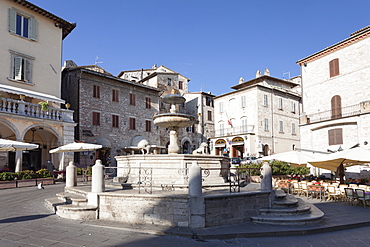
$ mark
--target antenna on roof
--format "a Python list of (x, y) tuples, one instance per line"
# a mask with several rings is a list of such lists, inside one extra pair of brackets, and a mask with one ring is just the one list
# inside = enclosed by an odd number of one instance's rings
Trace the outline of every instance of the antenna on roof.
[(99, 61), (97, 60), (102, 59), (104, 58), (100, 58), (99, 59), (98, 54), (95, 59), (95, 65), (100, 64), (98, 63), (103, 63), (103, 61)]
[[(283, 79), (290, 79), (291, 78), (290, 75), (290, 71), (284, 71), (283, 69)], [(288, 78), (285, 78), (285, 75), (288, 75)]]
[(201, 84), (200, 88), (200, 92), (203, 92), (203, 88), (205, 87), (205, 84)]

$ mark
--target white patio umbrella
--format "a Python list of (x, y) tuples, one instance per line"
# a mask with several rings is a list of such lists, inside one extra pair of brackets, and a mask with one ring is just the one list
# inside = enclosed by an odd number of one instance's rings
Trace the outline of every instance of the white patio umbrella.
[(102, 145), (99, 145), (95, 144), (74, 142), (74, 143), (67, 144), (51, 150), (50, 149), (49, 153), (55, 153), (72, 152), (76, 152), (91, 151), (96, 150), (102, 148)]
[(28, 143), (24, 142), (16, 141), (5, 139), (0, 139), (0, 151), (6, 151), (4, 152), (11, 151), (19, 151), (35, 149), (39, 147), (39, 145), (35, 144)]
[(286, 162), (295, 167), (301, 167), (305, 166), (308, 162), (308, 160), (310, 160), (314, 159), (314, 156), (307, 153), (305, 153), (298, 151), (292, 150), (294, 151), (290, 151), (281, 153), (274, 154), (269, 156), (262, 157), (257, 160), (276, 160)]
[[(65, 152), (76, 152), (91, 151), (96, 150), (102, 148), (102, 145), (93, 144), (80, 142), (73, 142), (75, 143), (70, 143), (51, 150), (50, 149), (49, 153), (63, 153), (63, 157)], [(64, 165), (62, 164), (61, 163), (59, 168), (60, 170), (64, 170)]]

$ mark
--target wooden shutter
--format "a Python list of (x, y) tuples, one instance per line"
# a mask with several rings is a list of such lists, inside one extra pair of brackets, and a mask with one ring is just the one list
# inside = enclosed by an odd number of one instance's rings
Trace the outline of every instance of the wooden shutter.
[(38, 35), (38, 23), (36, 19), (34, 18), (30, 18), (29, 21), (30, 19), (29, 28), (29, 38), (32, 40), (37, 41)]
[(343, 141), (342, 128), (336, 128), (338, 129), (333, 129), (328, 131), (329, 143), (329, 145), (334, 145), (343, 144)]
[(9, 27), (8, 25), (8, 31), (12, 33), (16, 33), (16, 12), (15, 10), (10, 8), (9, 10), (8, 23)]
[(93, 112), (93, 125), (100, 125), (100, 113), (98, 112)]
[(341, 118), (342, 116), (341, 101), (341, 97), (339, 95), (335, 95), (331, 100), (331, 109), (332, 113), (331, 115), (332, 119)]
[(339, 75), (339, 59), (338, 58), (331, 60), (329, 63), (330, 77), (333, 77)]

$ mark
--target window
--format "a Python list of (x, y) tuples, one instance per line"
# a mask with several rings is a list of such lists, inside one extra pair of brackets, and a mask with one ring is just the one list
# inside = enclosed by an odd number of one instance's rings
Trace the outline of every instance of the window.
[(115, 128), (119, 128), (119, 116), (117, 115), (112, 115), (112, 127)]
[(264, 130), (267, 131), (269, 130), (268, 121), (268, 120), (266, 117), (264, 120)]
[(212, 111), (208, 111), (208, 119), (207, 117), (208, 121), (212, 121)]
[(263, 104), (264, 106), (268, 106), (268, 95), (265, 94), (263, 97)]
[(292, 135), (296, 135), (296, 130), (295, 123), (292, 123)]
[(283, 108), (283, 100), (284, 99), (280, 98), (278, 100), (278, 109), (282, 110)]
[(220, 136), (223, 136), (224, 134), (224, 123), (222, 122), (223, 123), (219, 123)]
[(112, 92), (112, 102), (119, 102), (119, 90), (117, 90), (113, 89)]
[(247, 118), (242, 118), (242, 132), (244, 132), (244, 133), (248, 131), (247, 128)]
[(173, 85), (172, 84), (172, 80), (169, 78), (168, 77), (167, 84), (169, 86)]
[(283, 133), (284, 131), (283, 125), (283, 121), (279, 121), (279, 132)]
[(135, 106), (136, 105), (135, 94), (130, 93), (130, 105), (131, 105)]
[(99, 126), (100, 124), (100, 112), (93, 112), (93, 125)]
[(342, 128), (336, 128), (338, 129), (333, 129), (328, 131), (329, 143), (329, 145), (334, 145), (343, 144), (343, 141)]
[(24, 55), (22, 55), (18, 53), (15, 53), (11, 54), (11, 75), (10, 79), (23, 82), (31, 83), (32, 79), (32, 63), (34, 58)]
[(129, 126), (130, 130), (136, 130), (136, 119), (134, 118), (129, 118)]
[(333, 77), (339, 75), (339, 59), (338, 58), (331, 60), (329, 63), (330, 77)]
[(342, 116), (341, 98), (339, 95), (335, 95), (331, 100), (331, 118), (334, 119), (341, 118)]
[(291, 111), (292, 113), (296, 113), (296, 103), (294, 102), (292, 102), (292, 107)]
[(224, 111), (223, 106), (223, 102), (219, 102), (219, 111), (220, 113)]
[(96, 98), (100, 98), (100, 86), (96, 85), (93, 85), (93, 97)]
[(22, 12), (14, 9), (9, 9), (9, 32), (12, 33), (16, 34), (25, 38), (26, 38), (37, 41), (37, 22), (33, 17)]
[(146, 132), (151, 132), (151, 130), (152, 122), (148, 120), (146, 120)]
[(161, 103), (161, 109), (166, 109), (166, 103), (162, 102)]
[(241, 107), (244, 108), (246, 107), (246, 96), (244, 95), (245, 96), (241, 96)]
[(183, 88), (183, 81), (179, 81), (179, 89), (182, 90)]
[(147, 97), (145, 99), (145, 105), (146, 109), (151, 109), (151, 98)]
[(213, 101), (211, 97), (206, 97), (206, 106), (210, 106), (213, 107)]

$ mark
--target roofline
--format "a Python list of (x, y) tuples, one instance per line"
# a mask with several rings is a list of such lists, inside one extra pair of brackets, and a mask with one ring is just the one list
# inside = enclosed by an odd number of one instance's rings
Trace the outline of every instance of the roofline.
[(313, 61), (327, 55), (336, 51), (337, 50), (348, 46), (364, 39), (370, 37), (370, 26), (368, 26), (355, 32), (351, 34), (351, 36), (343, 40), (317, 52), (311, 55), (301, 59), (296, 62), (299, 66), (302, 66), (302, 64)]
[[(150, 71), (155, 71), (157, 68), (162, 66), (163, 67), (169, 70), (173, 71), (173, 73), (169, 72), (164, 72), (158, 71), (155, 73), (167, 73), (171, 74), (176, 73), (174, 74), (180, 75), (184, 77), (189, 81), (192, 80), (187, 77), (167, 67), (163, 65), (158, 66), (156, 69), (150, 68), (152, 69), (145, 69), (133, 70), (129, 70), (121, 71), (117, 76), (117, 77), (121, 77), (125, 72), (133, 72)], [(145, 79), (144, 77), (142, 80)]]
[(271, 80), (281, 82), (287, 84), (289, 84), (293, 86), (298, 86), (299, 84), (289, 81), (273, 77), (265, 75), (263, 75), (261, 76), (248, 81), (242, 83), (231, 87), (233, 89), (240, 89), (249, 85), (257, 83), (261, 81), (267, 80)]
[(63, 70), (73, 71), (74, 70), (80, 70), (85, 73), (96, 75), (101, 77), (105, 77), (114, 80), (124, 83), (127, 83), (132, 85), (141, 87), (155, 91), (160, 92), (161, 92), (161, 90), (154, 87), (149, 86), (137, 83), (138, 82), (133, 82), (119, 78), (115, 76), (102, 73), (94, 71), (81, 67), (76, 67), (70, 68), (72, 67), (68, 67)]
[(188, 92), (185, 94), (203, 94), (208, 95), (214, 97), (216, 96), (210, 93), (204, 92)]
[(62, 39), (64, 40), (72, 30), (76, 27), (76, 23), (72, 23), (65, 20), (55, 15), (36, 5), (25, 0), (11, 0), (13, 1), (27, 8), (28, 8), (36, 13), (46, 17), (50, 19), (51, 20), (56, 22), (55, 25), (60, 28), (62, 28)]

